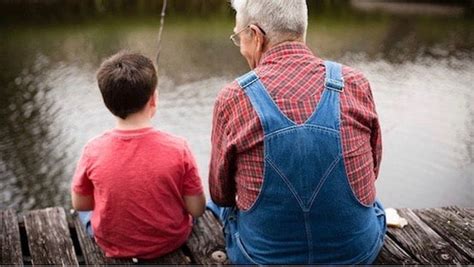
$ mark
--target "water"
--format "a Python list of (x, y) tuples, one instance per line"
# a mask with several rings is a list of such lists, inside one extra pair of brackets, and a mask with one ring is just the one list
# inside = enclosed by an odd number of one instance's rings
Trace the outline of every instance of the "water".
[[(382, 127), (384, 148), (382, 166), (377, 184), (378, 194), (387, 207), (431, 207), (451, 205), (474, 206), (474, 90), (474, 47), (473, 20), (462, 7), (431, 5), (421, 13), (415, 8), (408, 12), (401, 11), (396, 7), (361, 5), (344, 2), (317, 10), (309, 23), (308, 44), (317, 55), (352, 66), (364, 72), (371, 83)], [(129, 49), (155, 57), (159, 19), (148, 15), (125, 15), (121, 14), (106, 17), (96, 16), (83, 19), (59, 17), (52, 22), (39, 19), (20, 21), (13, 16), (3, 17), (0, 32), (0, 208), (30, 209), (51, 206), (69, 206), (69, 188), (74, 168), (84, 144), (91, 138), (114, 126), (114, 119), (103, 105), (95, 80), (95, 71), (103, 59), (121, 49)], [(212, 108), (216, 94), (225, 84), (248, 70), (245, 62), (228, 39), (233, 27), (232, 14), (225, 8), (222, 12), (213, 11), (207, 16), (181, 17), (177, 14), (168, 16), (165, 27), (159, 77), (160, 102), (158, 115), (152, 120), (155, 127), (187, 138), (196, 156), (206, 189), (210, 146), (210, 133)]]

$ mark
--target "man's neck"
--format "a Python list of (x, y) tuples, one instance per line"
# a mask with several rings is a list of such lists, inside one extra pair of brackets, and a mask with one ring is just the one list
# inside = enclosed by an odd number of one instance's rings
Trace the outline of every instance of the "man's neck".
[(146, 114), (131, 114), (125, 119), (117, 118), (116, 128), (120, 130), (133, 130), (145, 128), (150, 127), (152, 127), (151, 121), (151, 117), (144, 115)]
[(285, 40), (273, 43), (270, 43), (272, 42), (266, 44), (263, 49), (262, 54), (257, 63), (257, 67), (258, 66), (262, 63), (262, 61), (265, 57), (267, 55), (268, 51), (272, 50), (274, 47), (282, 45), (288, 43), (292, 43), (297, 42), (305, 44), (305, 42), (304, 38), (297, 38), (299, 39), (289, 40)]
[(297, 42), (305, 44), (305, 40), (302, 38), (296, 38), (298, 39), (293, 39), (285, 40), (273, 43), (268, 43), (264, 49), (264, 52), (266, 52), (277, 46), (287, 43), (292, 43)]

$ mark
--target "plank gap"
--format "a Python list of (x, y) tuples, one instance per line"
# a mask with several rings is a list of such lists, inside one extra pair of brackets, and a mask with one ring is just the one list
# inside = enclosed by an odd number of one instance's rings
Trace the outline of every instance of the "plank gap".
[(73, 244), (73, 247), (76, 254), (77, 259), (79, 264), (85, 264), (85, 261), (84, 256), (82, 250), (80, 246), (78, 235), (76, 231), (76, 228), (70, 225), (69, 226), (70, 236), (72, 240)]
[(26, 265), (30, 265), (32, 264), (31, 257), (31, 252), (30, 254), (28, 239), (26, 230), (24, 222), (23, 222), (19, 223), (20, 238), (21, 242), (21, 249), (23, 257), (23, 263)]

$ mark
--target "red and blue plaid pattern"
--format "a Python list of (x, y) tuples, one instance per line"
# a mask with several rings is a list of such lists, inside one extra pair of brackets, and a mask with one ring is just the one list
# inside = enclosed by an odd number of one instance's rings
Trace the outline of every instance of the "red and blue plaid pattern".
[[(212, 146), (209, 180), (209, 186), (212, 198), (216, 203), (226, 206), (237, 205), (239, 209), (244, 210), (250, 208), (257, 198), (263, 182), (264, 163), (263, 158), (263, 131), (257, 115), (245, 93), (235, 81), (220, 91), (215, 102), (211, 140)], [(369, 84), (363, 74), (344, 65), (343, 72), (345, 86), (341, 96), (341, 116), (342, 122), (341, 131), (345, 166), (353, 192), (362, 204), (371, 204), (376, 198), (375, 182), (379, 170), (382, 151), (381, 132), (373, 98)], [(275, 102), (286, 116), (298, 124), (303, 123), (314, 111), (324, 89), (325, 73), (323, 60), (315, 56), (304, 43), (292, 42), (279, 45), (266, 52), (255, 71)]]

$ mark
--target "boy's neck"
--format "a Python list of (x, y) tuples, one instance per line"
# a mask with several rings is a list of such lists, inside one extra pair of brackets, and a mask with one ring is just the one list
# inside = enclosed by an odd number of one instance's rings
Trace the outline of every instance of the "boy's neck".
[(150, 117), (143, 114), (131, 114), (125, 119), (118, 118), (117, 120), (116, 127), (118, 130), (133, 130), (145, 128), (152, 127), (151, 121)]

